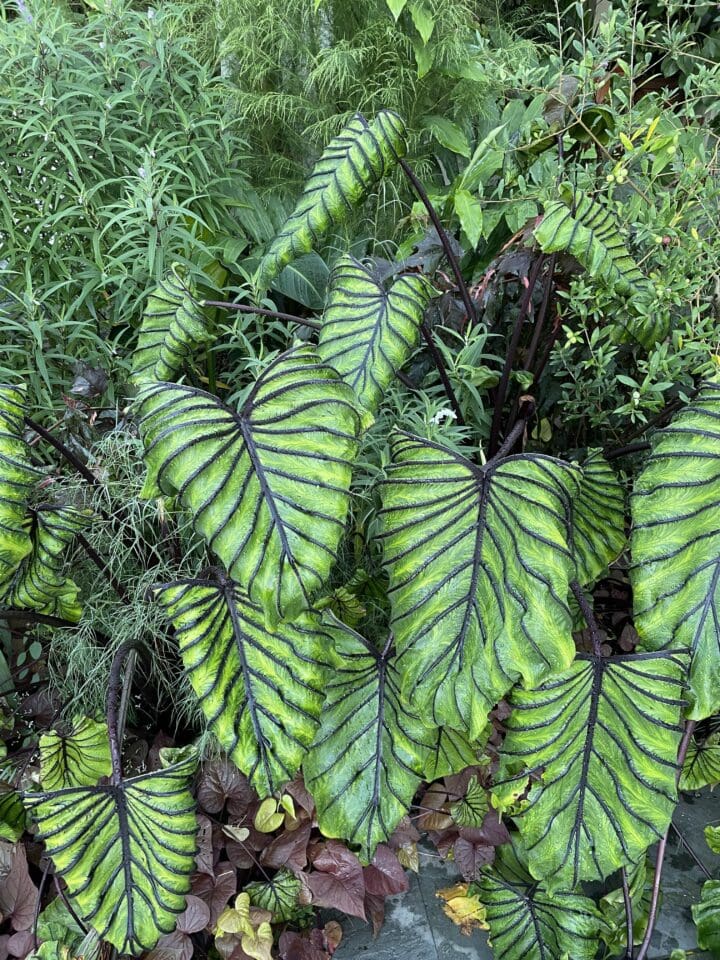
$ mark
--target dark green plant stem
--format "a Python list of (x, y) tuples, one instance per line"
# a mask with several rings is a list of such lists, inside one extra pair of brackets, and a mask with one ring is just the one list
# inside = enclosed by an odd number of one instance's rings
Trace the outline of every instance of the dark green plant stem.
[[(621, 447), (611, 449), (604, 453), (605, 459), (612, 459), (626, 454), (629, 450), (633, 452), (651, 447), (648, 441), (643, 441), (636, 445), (631, 442), (653, 428), (660, 425), (683, 405), (683, 401), (676, 397), (667, 404), (665, 408), (648, 421), (637, 428), (627, 436), (625, 444)], [(697, 395), (700, 389), (696, 387), (686, 393), (691, 400)]]
[(45, 865), (37, 892), (37, 898), (33, 916), (32, 931), (34, 950), (38, 949), (39, 943), (37, 934), (37, 930), (41, 906), (42, 896), (47, 879), (48, 873), (51, 865), (48, 859)]
[(451, 406), (456, 416), (458, 424), (465, 425), (465, 421), (462, 414), (461, 409), (448, 376), (442, 356), (436, 344), (432, 333), (424, 322), (420, 326), (421, 334), (431, 354), (445, 391)]
[(674, 822), (671, 822), (670, 827), (689, 856), (704, 875), (707, 880), (713, 879), (713, 875), (707, 868), (698, 855), (689, 843), (681, 831)]
[(129, 602), (130, 598), (123, 585), (116, 579), (108, 568), (106, 564), (82, 533), (77, 532), (75, 537), (85, 553), (88, 557), (96, 566), (113, 589), (119, 598), (124, 602)]
[(524, 324), (530, 311), (534, 289), (541, 269), (547, 258), (544, 254), (540, 254), (534, 262), (527, 279), (527, 284), (522, 298), (518, 315), (514, 325), (499, 385), (495, 394), (493, 416), (488, 447), (488, 453), (491, 458), (498, 449), (503, 410), (513, 366)]
[(522, 435), (526, 428), (527, 422), (535, 411), (535, 403), (533, 399), (528, 398), (521, 406), (519, 417), (497, 452), (486, 464), (493, 463), (501, 460), (508, 456)]
[(622, 886), (626, 920), (626, 941), (627, 945), (625, 957), (625, 960), (632, 960), (632, 956), (634, 947), (634, 936), (632, 902), (630, 894), (626, 869), (622, 866), (621, 871)]
[(27, 426), (35, 432), (53, 447), (58, 452), (76, 469), (78, 473), (92, 485), (99, 485), (98, 479), (86, 465), (64, 444), (51, 433), (39, 424), (34, 421), (26, 415), (24, 419)]
[(543, 290), (543, 297), (536, 321), (534, 327), (533, 336), (528, 351), (524, 367), (525, 371), (530, 371), (536, 354), (542, 332), (544, 327), (544, 323), (547, 315), (554, 283), (554, 275), (556, 259), (557, 254), (553, 253), (548, 260), (548, 265), (547, 274)]
[(270, 317), (306, 326), (316, 330), (320, 330), (322, 325), (318, 322), (290, 314), (274, 311), (263, 308), (248, 305), (229, 302), (204, 300), (201, 305)]
[(80, 929), (83, 930), (87, 935), (88, 931), (88, 928), (78, 916), (66, 896), (59, 881), (58, 875), (54, 873), (53, 877), (54, 885), (58, 895), (67, 909), (69, 913)]
[[(124, 688), (131, 685), (134, 668), (134, 656), (138, 649), (137, 644), (130, 642), (121, 645), (115, 653), (111, 666), (108, 685), (107, 706), (107, 721), (110, 746), (112, 770), (111, 782), (115, 787), (122, 782), (122, 770), (121, 749), (123, 720), (121, 706), (121, 700)], [(128, 667), (123, 678), (123, 667), (128, 660)]]
[(591, 640), (593, 649), (593, 655), (597, 657), (602, 657), (601, 645), (602, 644), (599, 627), (592, 608), (587, 599), (581, 585), (577, 580), (570, 581), (570, 587), (575, 597), (590, 631)]
[(35, 612), (35, 611), (0, 609), (0, 621), (6, 621), (12, 626), (13, 621), (20, 623), (36, 623), (56, 627), (74, 627), (77, 625), (69, 621), (60, 618)]
[(627, 456), (650, 449), (651, 445), (648, 441), (639, 441), (641, 442), (631, 443), (622, 447), (616, 448), (604, 455), (607, 461), (611, 461), (620, 457)]
[(407, 162), (403, 158), (399, 158), (399, 165), (425, 208), (436, 231), (453, 274), (470, 323), (474, 325), (477, 321), (477, 315), (460, 267), (447, 234), (430, 199), (421, 182)]
[[(645, 935), (636, 960), (645, 960), (648, 952), (657, 917), (660, 888), (664, 859), (670, 827), (668, 827), (658, 846), (650, 907)], [(680, 777), (688, 749), (696, 724), (694, 720), (687, 720), (678, 753), (676, 778), (676, 782), (679, 782)]]

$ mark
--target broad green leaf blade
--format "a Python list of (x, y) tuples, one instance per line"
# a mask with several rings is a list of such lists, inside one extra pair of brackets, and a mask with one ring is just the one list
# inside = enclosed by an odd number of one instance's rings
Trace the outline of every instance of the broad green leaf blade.
[(691, 719), (702, 719), (720, 711), (720, 383), (705, 383), (696, 399), (678, 414), (671, 425), (655, 434), (653, 450), (636, 482), (631, 503), (633, 520), (631, 581), (634, 595), (635, 625), (645, 649), (685, 648), (691, 650), (690, 683)]
[(332, 139), (315, 166), (297, 206), (262, 260), (258, 271), (257, 286), (262, 290), (295, 258), (310, 251), (319, 244), (332, 226), (342, 223), (367, 195), (371, 187), (390, 171), (407, 150), (405, 126), (399, 115), (384, 109), (370, 123), (360, 114), (356, 114), (338, 136)]
[(486, 736), (472, 744), (463, 733), (448, 727), (440, 727), (432, 732), (432, 747), (427, 757), (423, 772), (423, 779), (429, 782), (458, 773), (468, 767), (478, 763), (486, 740)]
[(298, 905), (298, 897), (302, 888), (302, 882), (289, 869), (281, 869), (270, 881), (256, 881), (245, 886), (244, 890), (249, 896), (251, 905), (270, 911), (273, 915), (272, 920), (275, 923), (284, 923), (296, 919), (299, 912), (304, 909)]
[(323, 711), (321, 727), (304, 763), (305, 782), (316, 802), (319, 827), (325, 836), (344, 839), (360, 845), (363, 859), (369, 863), (378, 844), (387, 840), (409, 808), (422, 776), (424, 763), (433, 743), (433, 735), (400, 695), (400, 681), (394, 657), (389, 651), (375, 652), (358, 634), (338, 623), (334, 653), (335, 669), (327, 687), (327, 702)]
[(668, 652), (604, 658), (580, 654), (568, 670), (534, 690), (515, 689), (509, 699), (514, 712), (506, 723), (507, 733), (496, 778), (496, 797), (529, 774), (538, 774), (517, 821), (527, 851), (530, 872), (554, 889), (573, 889), (580, 880), (599, 880), (629, 862), (637, 861), (649, 845), (663, 836), (678, 797), (675, 782), (686, 656)]
[(688, 791), (697, 790), (707, 786), (713, 787), (720, 783), (720, 734), (716, 733), (699, 742), (691, 738), (679, 783), (679, 789)]
[(44, 504), (32, 511), (33, 521), (31, 536), (33, 547), (32, 554), (22, 562), (8, 588), (7, 601), (10, 606), (25, 609), (31, 609), (49, 615), (55, 615), (72, 622), (80, 621), (82, 609), (79, 599), (79, 588), (73, 580), (63, 575), (63, 559), (76, 534), (88, 525), (92, 516), (91, 512), (73, 507)]
[(566, 598), (574, 569), (568, 543), (569, 499), (576, 492), (578, 468), (544, 456), (516, 456), (481, 468), (438, 444), (399, 433), (394, 440), (388, 478), (382, 487), (384, 561), (389, 573), (392, 626), (398, 648), (404, 695), (429, 722), (466, 730), (471, 740), (478, 738), (486, 723), (488, 712), (519, 675), (529, 684), (538, 683), (548, 674), (568, 667), (575, 653)]
[(42, 735), (39, 740), (40, 756), (40, 777), (43, 790), (52, 791), (68, 787), (93, 786), (103, 777), (111, 774), (111, 764), (108, 732), (106, 724), (84, 717), (75, 717), (71, 732), (66, 736), (53, 732)]
[(625, 544), (625, 499), (623, 489), (613, 470), (598, 450), (593, 450), (581, 465), (582, 478), (578, 495), (573, 501), (573, 551), (575, 558), (578, 580), (582, 586), (591, 585), (619, 555)]
[(486, 909), (486, 917), (490, 930), (490, 940), (496, 960), (594, 960), (597, 953), (603, 920), (594, 902), (586, 897), (563, 891), (550, 892), (545, 884), (539, 883), (530, 874), (518, 854), (524, 858), (518, 842), (514, 846), (506, 843), (497, 849), (495, 863), (483, 869), (480, 879), (473, 887)]
[(195, 862), (197, 825), (194, 802), (190, 788), (197, 760), (194, 752), (170, 768), (122, 781), (119, 785), (68, 788), (53, 792), (26, 795), (26, 803), (39, 826), (39, 835), (56, 870), (65, 883), (67, 897), (79, 917), (122, 954), (138, 955), (154, 946), (161, 935), (174, 931), (177, 915), (183, 911)]
[(630, 255), (623, 241), (623, 232), (612, 213), (597, 200), (590, 197), (580, 190), (575, 190), (567, 183), (560, 188), (561, 200), (552, 201), (545, 205), (544, 217), (533, 234), (544, 253), (566, 251), (573, 255), (593, 278), (598, 278), (612, 289), (620, 293), (631, 294), (647, 290), (650, 284)]
[(361, 405), (371, 411), (377, 409), (388, 386), (418, 344), (420, 325), (433, 288), (419, 273), (402, 275), (388, 288), (374, 276), (371, 266), (348, 255), (341, 258), (334, 270), (332, 288), (323, 320), (318, 342), (318, 353), (323, 360), (334, 368), (353, 389)]
[(360, 424), (352, 391), (331, 368), (319, 362), (311, 349), (302, 347), (283, 355), (267, 367), (239, 412), (225, 406), (213, 396), (190, 387), (163, 383), (145, 386), (137, 399), (148, 472), (144, 494), (153, 497), (158, 486), (165, 495), (177, 496), (191, 516), (193, 524), (229, 572), (270, 615), (279, 619), (305, 607), (334, 567), (348, 509), (352, 461), (356, 455)]
[(212, 341), (212, 335), (202, 308), (199, 304), (194, 284), (185, 277), (181, 266), (176, 263), (171, 266), (169, 274), (153, 291), (148, 300), (138, 338), (138, 343), (133, 355), (130, 383), (139, 384), (146, 381), (172, 381), (196, 349)]
[(294, 777), (317, 729), (324, 697), (325, 667), (321, 657), (332, 641), (315, 616), (305, 613), (269, 628), (261, 608), (233, 583), (219, 575), (212, 579), (180, 582), (155, 588), (154, 593), (174, 627), (184, 667), (214, 733), (237, 767), (247, 775), (261, 796), (270, 795)]
[(41, 479), (42, 475), (30, 462), (28, 448), (23, 438), (24, 420), (24, 400), (22, 390), (9, 385), (0, 385), (0, 593), (12, 577), (20, 563), (32, 551), (32, 542), (28, 533), (27, 502), (36, 483)]
[(478, 781), (477, 777), (473, 776), (469, 782), (464, 796), (451, 806), (451, 814), (456, 824), (462, 827), (480, 828), (489, 809), (489, 804), (485, 789)]
[(14, 843), (21, 837), (26, 828), (26, 812), (20, 796), (16, 790), (9, 784), (0, 779), (0, 839)]
[(692, 907), (692, 913), (697, 929), (698, 945), (701, 949), (708, 950), (715, 957), (720, 957), (720, 880), (709, 880), (704, 883), (700, 902)]

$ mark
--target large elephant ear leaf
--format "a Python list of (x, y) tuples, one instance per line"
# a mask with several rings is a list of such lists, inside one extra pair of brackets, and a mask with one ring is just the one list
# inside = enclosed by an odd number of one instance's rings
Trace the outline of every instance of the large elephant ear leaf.
[(22, 390), (9, 385), (0, 385), (0, 593), (14, 575), (20, 563), (32, 551), (32, 542), (28, 532), (27, 502), (42, 474), (31, 464), (27, 445), (23, 438), (24, 418), (24, 400)]
[(530, 685), (571, 663), (574, 652), (567, 598), (574, 565), (568, 544), (569, 500), (577, 488), (578, 469), (544, 456), (516, 456), (479, 467), (443, 446), (402, 434), (394, 440), (387, 481), (382, 486), (384, 562), (389, 573), (392, 626), (398, 649), (405, 697), (435, 724), (466, 730), (473, 741), (480, 735), (490, 710), (519, 675)]
[(197, 824), (194, 801), (190, 789), (197, 761), (194, 751), (169, 768), (108, 785), (76, 787), (26, 796), (26, 803), (37, 823), (47, 853), (66, 886), (66, 896), (79, 917), (122, 954), (137, 955), (153, 948), (161, 935), (173, 932), (178, 915), (183, 911), (195, 863)]
[(154, 593), (173, 626), (185, 670), (214, 733), (237, 767), (246, 774), (261, 797), (271, 794), (294, 777), (318, 727), (324, 697), (325, 669), (322, 655), (332, 641), (315, 616), (303, 613), (268, 628), (262, 609), (233, 583), (218, 574), (212, 579), (180, 582), (155, 588)]
[(388, 289), (373, 273), (371, 267), (350, 256), (343, 256), (335, 267), (332, 288), (322, 322), (318, 343), (318, 352), (324, 361), (333, 366), (354, 391), (363, 407), (372, 411), (376, 410), (387, 387), (418, 344), (420, 327), (432, 290), (430, 283), (420, 274), (401, 275)]
[(423, 773), (423, 778), (429, 782), (458, 773), (468, 767), (479, 763), (482, 755), (482, 750), (487, 740), (487, 734), (472, 744), (463, 733), (448, 727), (439, 727), (434, 730), (431, 737), (432, 745), (431, 749), (427, 756)]
[(594, 902), (586, 897), (569, 892), (556, 891), (551, 894), (546, 885), (538, 882), (528, 871), (521, 845), (516, 839), (515, 844), (505, 844), (497, 848), (494, 865), (483, 868), (480, 878), (473, 887), (485, 908), (490, 940), (496, 960), (545, 960), (568, 957), (574, 960), (594, 960), (599, 946), (599, 937), (604, 921)]
[(79, 588), (74, 581), (63, 574), (63, 559), (76, 534), (88, 525), (92, 516), (92, 512), (68, 506), (41, 505), (32, 511), (34, 521), (31, 529), (32, 553), (20, 566), (8, 590), (8, 602), (11, 606), (23, 609), (32, 609), (47, 615), (55, 615), (71, 622), (77, 622), (81, 616), (82, 610), (79, 600)]
[(87, 717), (76, 717), (71, 732), (66, 736), (54, 731), (41, 736), (39, 741), (40, 755), (40, 780), (44, 791), (53, 791), (69, 787), (96, 785), (101, 777), (109, 776), (111, 772), (110, 748), (107, 725)]
[(389, 110), (382, 110), (370, 123), (360, 114), (356, 114), (342, 131), (329, 142), (305, 186), (303, 194), (293, 212), (263, 258), (258, 271), (257, 286), (262, 290), (296, 257), (308, 253), (321, 242), (332, 226), (344, 222), (352, 210), (364, 200), (372, 186), (388, 173), (407, 150), (405, 123), (398, 115)]
[(573, 501), (573, 549), (577, 572), (577, 579), (582, 586), (591, 585), (619, 555), (625, 544), (625, 498), (623, 489), (614, 471), (598, 450), (592, 450), (581, 465), (582, 479), (577, 497)]
[(501, 752), (501, 762), (496, 778), (496, 798), (513, 795), (513, 783), (537, 774), (517, 822), (527, 850), (530, 871), (553, 889), (573, 889), (580, 880), (601, 880), (621, 866), (639, 858), (666, 831), (677, 799), (676, 763), (681, 731), (680, 718), (687, 657), (672, 652), (607, 658), (581, 654), (568, 670), (536, 689), (514, 689), (510, 701), (513, 711), (506, 725), (507, 733)]
[(144, 496), (157, 495), (157, 485), (163, 494), (178, 497), (191, 516), (194, 526), (234, 579), (273, 616), (280, 619), (306, 607), (313, 593), (323, 584), (335, 564), (348, 510), (352, 463), (356, 455), (360, 421), (351, 389), (339, 380), (334, 369), (320, 363), (308, 347), (283, 354), (263, 372), (240, 411), (231, 409), (209, 394), (187, 386), (149, 383), (139, 394), (140, 428), (148, 470)]
[(327, 702), (323, 711), (321, 727), (304, 763), (305, 781), (316, 802), (319, 827), (325, 836), (344, 839), (360, 845), (362, 858), (369, 863), (378, 844), (387, 840), (409, 809), (415, 792), (422, 779), (424, 764), (435, 735), (410, 708), (400, 694), (400, 680), (390, 644), (380, 653), (354, 631), (335, 621), (334, 671), (326, 689)]
[(720, 783), (720, 733), (714, 733), (700, 741), (691, 738), (679, 782), (679, 789), (685, 791), (691, 791), (700, 789), (706, 786), (715, 787)]
[(184, 276), (183, 268), (178, 264), (173, 264), (167, 277), (163, 279), (150, 295), (144, 313), (136, 348), (133, 355), (130, 382), (137, 384), (147, 381), (172, 381), (197, 347), (211, 342), (212, 336), (207, 319), (199, 302), (194, 284)]
[(720, 383), (705, 383), (695, 400), (682, 410), (671, 425), (658, 432), (645, 467), (637, 479), (631, 503), (633, 520), (631, 577), (635, 609), (635, 625), (645, 649), (685, 648), (691, 650), (690, 683), (691, 719), (710, 717), (720, 706)]
[(650, 288), (650, 283), (633, 259), (623, 241), (623, 232), (613, 214), (597, 200), (565, 183), (560, 189), (561, 200), (554, 200), (546, 204), (543, 219), (535, 230), (535, 238), (543, 251), (547, 253), (566, 251), (573, 255), (593, 278), (597, 278), (619, 293), (630, 294), (644, 292)]

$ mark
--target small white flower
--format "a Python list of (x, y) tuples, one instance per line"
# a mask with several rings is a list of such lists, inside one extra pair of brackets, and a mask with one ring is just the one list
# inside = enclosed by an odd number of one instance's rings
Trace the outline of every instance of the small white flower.
[(154, 19), (156, 15), (156, 11), (152, 8), (148, 8), (147, 13), (148, 20), (149, 19)]
[(138, 169), (138, 173), (139, 177), (144, 179), (146, 176), (146, 171), (143, 165)]
[(439, 425), (444, 419), (453, 420), (457, 420), (457, 414), (452, 410), (448, 408), (441, 408), (433, 415), (430, 421), (431, 422)]
[(99, 48), (100, 50), (104, 50), (105, 48), (105, 43), (104, 41), (100, 41), (99, 44)]

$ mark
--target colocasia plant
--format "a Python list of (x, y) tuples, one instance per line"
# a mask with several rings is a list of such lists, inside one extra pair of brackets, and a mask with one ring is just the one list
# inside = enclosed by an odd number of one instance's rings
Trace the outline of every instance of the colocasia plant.
[[(427, 782), (446, 784), (425, 794), (422, 809), (473, 885), (445, 896), (447, 911), (488, 930), (498, 960), (621, 955), (646, 957), (657, 907), (657, 889), (639, 934), (632, 927), (643, 908), (646, 851), (658, 841), (657, 879), (683, 767), (695, 786), (712, 781), (711, 739), (693, 735), (720, 707), (720, 383), (702, 383), (670, 424), (655, 432), (643, 462), (588, 449), (562, 459), (531, 448), (536, 397), (526, 393), (507, 404), (511, 360), (488, 398), (495, 403), (491, 440), (484, 450), (477, 424), (464, 422), (429, 317), (441, 294), (459, 297), (469, 326), (477, 322), (455, 251), (407, 162), (402, 120), (386, 110), (371, 121), (357, 115), (324, 152), (293, 215), (258, 267), (255, 290), (262, 295), (287, 264), (321, 244), (396, 163), (403, 167), (433, 221), (455, 283), (419, 272), (417, 265), (339, 256), (322, 316), (296, 319), (301, 338), (263, 366), (233, 407), (192, 384), (192, 356), (213, 338), (203, 303), (178, 269), (150, 300), (134, 361), (135, 411), (147, 467), (144, 495), (187, 515), (208, 556), (200, 576), (154, 585), (147, 600), (163, 610), (185, 672), (219, 745), (281, 822), (288, 788), (301, 774), (328, 861), (344, 848), (358, 867), (380, 863)], [(124, 955), (150, 951), (184, 908), (195, 865), (197, 823), (191, 789), (196, 760), (192, 747), (167, 756), (159, 770), (123, 778), (120, 668), (133, 651), (122, 648), (112, 670), (108, 727), (80, 717), (74, 730), (41, 743), (41, 790), (24, 799), (76, 917)], [(33, 505), (37, 474), (24, 440), (20, 395), (4, 389), (0, 441), (0, 587), (4, 605), (72, 619), (77, 595), (57, 570), (62, 547), (90, 518), (71, 508)], [(537, 278), (558, 251), (575, 257), (596, 282), (642, 298), (648, 284), (601, 205), (563, 187), (535, 228)], [(297, 882), (291, 863), (258, 889), (252, 886), (217, 920), (220, 937), (237, 937), (246, 956), (270, 957), (270, 922), (297, 920), (303, 904), (324, 902), (319, 884)], [(410, 430), (388, 396), (423, 341), (448, 390), (449, 410), (464, 426), (446, 443)], [(593, 588), (622, 553), (628, 558), (639, 644), (623, 653), (601, 629), (593, 610)], [(708, 882), (698, 913), (702, 937), (717, 945), (720, 922), (716, 880)], [(624, 887), (627, 922), (591, 898), (590, 882)], [(471, 859), (478, 834), (501, 822), (506, 842), (488, 856)], [(613, 458), (636, 470), (628, 512)], [(381, 476), (368, 495), (368, 448), (378, 451)]]

